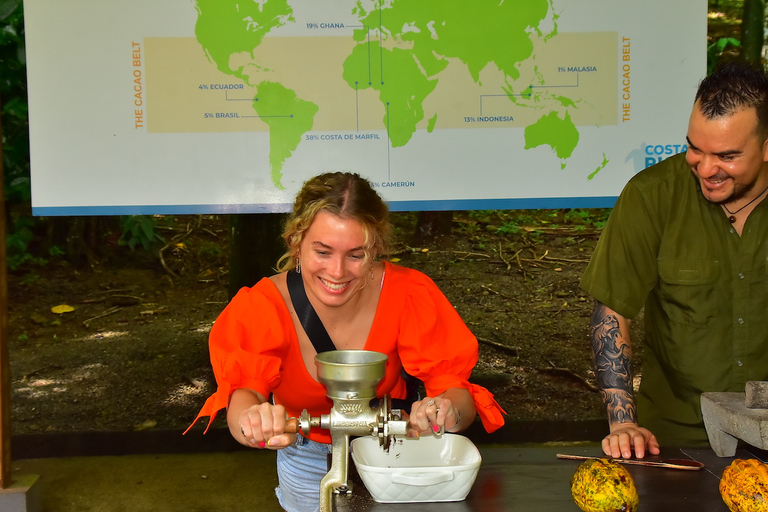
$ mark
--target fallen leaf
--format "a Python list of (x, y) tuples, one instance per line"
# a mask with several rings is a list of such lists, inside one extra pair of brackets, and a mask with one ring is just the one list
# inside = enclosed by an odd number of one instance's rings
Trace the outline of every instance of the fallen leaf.
[(145, 421), (139, 424), (134, 426), (133, 430), (136, 431), (146, 430), (154, 428), (157, 424), (158, 423), (154, 420), (145, 420)]
[(61, 314), (74, 311), (75, 309), (74, 307), (67, 305), (63, 304), (51, 308), (51, 312), (55, 313), (56, 314)]
[(396, 263), (401, 261), (401, 259), (399, 258), (391, 258), (389, 261), (393, 263)]
[(48, 321), (47, 320), (44, 316), (36, 313), (33, 313), (30, 317), (30, 318), (34, 323), (39, 324), (44, 324)]

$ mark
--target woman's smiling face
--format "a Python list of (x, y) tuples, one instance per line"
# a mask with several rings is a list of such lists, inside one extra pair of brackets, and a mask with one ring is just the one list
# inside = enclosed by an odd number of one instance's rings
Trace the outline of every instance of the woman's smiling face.
[(357, 220), (340, 217), (326, 211), (320, 211), (305, 234), (300, 245), (301, 273), (307, 292), (325, 306), (338, 307), (346, 304), (364, 288), (369, 274), (369, 269), (373, 255), (366, 257), (365, 245), (366, 235), (362, 225)]

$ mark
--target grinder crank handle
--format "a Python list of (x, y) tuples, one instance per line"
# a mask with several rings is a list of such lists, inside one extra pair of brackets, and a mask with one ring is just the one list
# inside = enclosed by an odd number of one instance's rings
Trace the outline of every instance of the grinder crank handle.
[(299, 418), (292, 417), (287, 420), (284, 430), (284, 433), (288, 433), (293, 434), (298, 433), (300, 429), (299, 424)]
[(314, 426), (320, 427), (320, 418), (318, 417), (313, 418), (309, 416), (308, 410), (304, 409), (298, 418), (294, 417), (289, 418), (286, 422), (284, 433), (301, 433), (305, 436), (309, 434), (310, 428)]

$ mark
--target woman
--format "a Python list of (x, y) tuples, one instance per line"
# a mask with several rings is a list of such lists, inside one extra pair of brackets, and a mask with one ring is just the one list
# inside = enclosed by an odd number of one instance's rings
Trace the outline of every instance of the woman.
[(243, 288), (220, 315), (210, 333), (211, 359), (218, 386), (197, 417), (212, 416), (226, 406), (229, 431), (239, 443), (253, 448), (278, 450), (277, 459), (279, 486), (276, 492), (282, 507), (289, 511), (314, 510), (319, 504), (319, 482), (327, 472), (327, 456), (331, 448), (331, 432), (315, 427), (308, 436), (284, 433), (287, 416), (297, 416), (306, 408), (311, 416), (328, 414), (333, 403), (326, 395), (325, 387), (316, 381), (315, 349), (302, 326), (288, 291), (287, 276), (294, 273), (337, 349), (364, 349), (387, 354), (385, 375), (377, 389), (377, 396), (388, 394), (396, 400), (407, 396), (402, 370), (424, 382), (427, 397), (411, 404), (408, 435), (415, 436), (444, 428), (449, 432), (463, 432), (473, 421), (478, 412), (488, 432), (503, 426), (502, 411), (486, 389), (467, 382), (478, 356), (477, 341), (435, 284), (420, 272), (377, 260), (377, 256), (388, 252), (390, 230), (387, 206), (367, 181), (356, 174), (335, 172), (321, 175), (307, 181), (297, 197), (283, 236), (289, 249), (278, 263), (279, 274), (263, 279), (252, 288)]

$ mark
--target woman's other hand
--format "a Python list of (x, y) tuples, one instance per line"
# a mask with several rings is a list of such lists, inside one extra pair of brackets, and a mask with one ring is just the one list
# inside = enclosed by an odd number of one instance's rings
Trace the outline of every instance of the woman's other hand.
[(447, 431), (456, 429), (459, 425), (460, 421), (460, 413), (451, 400), (441, 396), (433, 397), (429, 397), (413, 403), (409, 419), (409, 430), (407, 436), (412, 437), (439, 432), (442, 426)]

